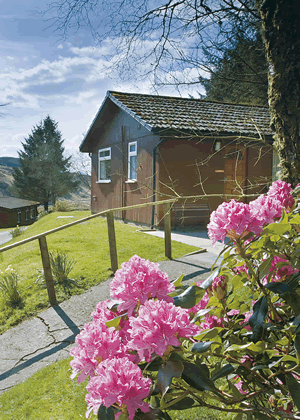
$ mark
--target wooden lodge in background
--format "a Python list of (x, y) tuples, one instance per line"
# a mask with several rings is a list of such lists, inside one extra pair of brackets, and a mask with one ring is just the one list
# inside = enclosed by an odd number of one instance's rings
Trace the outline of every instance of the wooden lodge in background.
[[(162, 224), (163, 208), (154, 204), (159, 200), (169, 199), (178, 195), (183, 197), (207, 194), (209, 197), (197, 201), (184, 199), (172, 209), (172, 226), (184, 223), (184, 225), (208, 222), (210, 212), (224, 201), (238, 195), (243, 191), (248, 195), (262, 193), (267, 190), (267, 184), (272, 178), (272, 163), (273, 159), (272, 134), (269, 126), (270, 120), (268, 108), (260, 106), (243, 105), (213, 102), (197, 99), (114, 92), (108, 91), (106, 97), (80, 146), (80, 152), (89, 153), (92, 159), (92, 175), (91, 206), (92, 214), (103, 210), (149, 202), (153, 202), (153, 206), (146, 207), (139, 211), (133, 209), (121, 211), (115, 215), (121, 219), (154, 226)], [(244, 196), (245, 201), (250, 199)]]

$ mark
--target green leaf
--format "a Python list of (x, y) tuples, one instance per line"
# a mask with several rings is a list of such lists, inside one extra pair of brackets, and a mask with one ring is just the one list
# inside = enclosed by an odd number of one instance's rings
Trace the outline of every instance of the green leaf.
[(294, 403), (298, 409), (299, 411), (300, 409), (300, 383), (295, 379), (291, 373), (288, 373), (284, 376), (286, 376), (286, 380), (288, 388)]
[(225, 377), (234, 372), (235, 370), (235, 368), (230, 364), (225, 364), (220, 370), (216, 372), (212, 375), (211, 380), (214, 381), (220, 378)]
[(167, 406), (167, 410), (183, 410), (188, 409), (192, 407), (195, 401), (191, 398), (190, 397), (186, 397), (182, 399), (168, 407)]
[(254, 413), (253, 416), (254, 414), (254, 419), (257, 420), (270, 420), (270, 417), (263, 413)]
[(204, 295), (205, 291), (204, 289), (195, 285), (192, 285), (180, 295), (174, 297), (174, 302), (175, 306), (180, 306), (180, 307), (188, 309), (194, 306), (201, 300)]
[(214, 338), (219, 335), (219, 332), (224, 329), (221, 327), (214, 327), (214, 328), (204, 331), (193, 338), (197, 340), (210, 339)]
[(300, 338), (299, 334), (297, 334), (294, 341), (294, 347), (296, 351), (299, 358), (300, 358)]
[(247, 348), (250, 350), (257, 353), (261, 353), (265, 351), (266, 346), (265, 342), (261, 341), (259, 341), (255, 343), (251, 343), (249, 347)]
[[(113, 420), (115, 419), (115, 415), (117, 411), (113, 406), (108, 407), (108, 408), (103, 405), (102, 404), (99, 408), (98, 412), (97, 417), (98, 420)], [(120, 416), (119, 419), (121, 418)]]
[(210, 391), (220, 396), (223, 397), (219, 390), (215, 386), (213, 382), (206, 376), (203, 369), (195, 364), (187, 362), (184, 362), (184, 369), (182, 373), (182, 378), (192, 387), (198, 390), (203, 391)]
[(162, 358), (158, 356), (156, 358), (150, 362), (149, 363), (145, 362), (139, 366), (143, 371), (144, 369), (148, 371), (158, 371), (162, 363)]
[(205, 281), (201, 283), (201, 289), (202, 287), (205, 291), (206, 290), (210, 287), (212, 283), (216, 276), (217, 277), (220, 273), (220, 267), (218, 267)]
[(243, 420), (243, 415), (244, 414), (240, 413), (238, 414), (236, 415), (238, 416), (234, 417), (234, 420)]
[(286, 233), (291, 231), (291, 227), (289, 223), (272, 223), (270, 224), (264, 228), (263, 233), (271, 234), (275, 234), (282, 235)]
[[(205, 342), (200, 342), (194, 343), (192, 347), (190, 349), (191, 352), (196, 353), (204, 353), (210, 348), (211, 344), (217, 343), (213, 341), (207, 341)], [(218, 343), (216, 344), (221, 344), (219, 343)]]
[(270, 270), (273, 259), (273, 255), (272, 257), (270, 257), (261, 263), (258, 269), (259, 276), (259, 280), (260, 280), (268, 274)]
[(226, 350), (227, 352), (234, 351), (239, 351), (247, 349), (252, 343), (248, 343), (246, 344), (241, 345), (239, 344), (234, 344), (227, 348)]
[(118, 420), (129, 420), (128, 414), (123, 412), (122, 412), (120, 416), (119, 415)]
[(163, 397), (165, 395), (169, 388), (172, 382), (173, 377), (179, 378), (182, 374), (184, 367), (181, 361), (177, 360), (169, 360), (165, 363), (164, 363), (158, 371), (157, 378), (157, 386)]
[(191, 322), (193, 323), (197, 322), (200, 318), (208, 313), (213, 309), (211, 308), (205, 308), (207, 309), (202, 309), (198, 311), (194, 317)]
[(268, 311), (268, 305), (267, 300), (265, 296), (263, 296), (254, 304), (253, 309), (253, 314), (248, 321), (252, 329), (253, 333), (250, 338), (254, 343), (255, 343), (261, 339), (263, 335), (263, 323)]
[(182, 281), (184, 277), (184, 274), (181, 274), (177, 279), (172, 282), (172, 284), (176, 287), (182, 286), (181, 285)]
[(123, 315), (116, 317), (110, 320), (105, 322), (105, 323), (108, 328), (111, 327), (116, 327), (114, 328), (118, 327), (119, 324), (121, 320)]

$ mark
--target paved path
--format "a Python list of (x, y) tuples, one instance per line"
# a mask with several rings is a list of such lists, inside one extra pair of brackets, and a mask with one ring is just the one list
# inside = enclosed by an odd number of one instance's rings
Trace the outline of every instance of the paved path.
[(0, 245), (1, 245), (7, 242), (11, 239), (11, 234), (10, 236), (9, 231), (1, 231), (0, 234)]
[[(23, 322), (19, 325), (9, 330), (0, 336), (0, 394), (19, 383), (24, 381), (39, 370), (47, 365), (69, 356), (69, 350), (73, 345), (75, 337), (86, 322), (91, 320), (91, 313), (99, 301), (109, 298), (109, 279), (94, 287), (82, 295), (73, 296), (68, 300), (59, 305), (40, 312), (37, 317)], [(185, 274), (184, 282), (189, 283), (204, 279), (209, 275), (211, 266), (216, 259), (218, 249), (210, 249), (208, 245), (209, 252), (201, 253), (187, 256), (174, 260), (161, 262), (160, 267), (172, 280), (177, 278), (180, 274)], [(200, 248), (209, 244), (203, 237), (198, 244)], [(174, 240), (186, 241), (188, 239), (183, 237), (173, 237)], [(190, 244), (195, 244), (194, 239), (190, 239)], [(160, 232), (156, 232), (157, 236), (160, 236)]]

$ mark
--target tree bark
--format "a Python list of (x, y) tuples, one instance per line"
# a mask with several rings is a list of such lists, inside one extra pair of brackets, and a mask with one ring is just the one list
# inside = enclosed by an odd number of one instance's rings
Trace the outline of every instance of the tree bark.
[(300, 20), (299, 5), (297, 1), (293, 0), (256, 0), (256, 5), (261, 17), (262, 25), (262, 29), (266, 55), (269, 65), (269, 81), (268, 94), (271, 119), (271, 128), (275, 131), (274, 140), (274, 145), (279, 155), (280, 179), (290, 183), (295, 187), (300, 180), (300, 140), (299, 136), (300, 122)]
[(44, 201), (43, 206), (44, 204), (44, 211), (48, 211), (48, 203), (49, 205), (48, 201)]

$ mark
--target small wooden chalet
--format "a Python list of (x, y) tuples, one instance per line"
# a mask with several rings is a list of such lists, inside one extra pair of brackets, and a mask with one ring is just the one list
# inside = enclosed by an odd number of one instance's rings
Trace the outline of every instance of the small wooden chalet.
[(198, 99), (126, 93), (108, 91), (106, 96), (80, 147), (81, 152), (89, 153), (92, 159), (92, 179), (91, 208), (93, 213), (112, 208), (128, 206), (153, 201), (153, 206), (120, 212), (116, 215), (124, 220), (133, 221), (153, 226), (161, 223), (163, 212), (162, 206), (155, 206), (156, 201), (173, 197), (179, 195), (183, 197), (207, 194), (206, 200), (181, 200), (184, 206), (176, 204), (172, 213), (172, 224), (180, 224), (184, 220), (185, 224), (208, 220), (209, 212), (213, 210), (226, 199), (232, 198), (243, 190), (246, 194), (255, 194), (264, 192), (272, 177), (272, 164), (273, 154), (269, 112), (267, 107), (213, 102)]
[(2, 196), (0, 199), (0, 228), (13, 227), (20, 226), (29, 225), (35, 222), (38, 214), (37, 208), (40, 203), (35, 201), (31, 201), (13, 197), (7, 196)]

